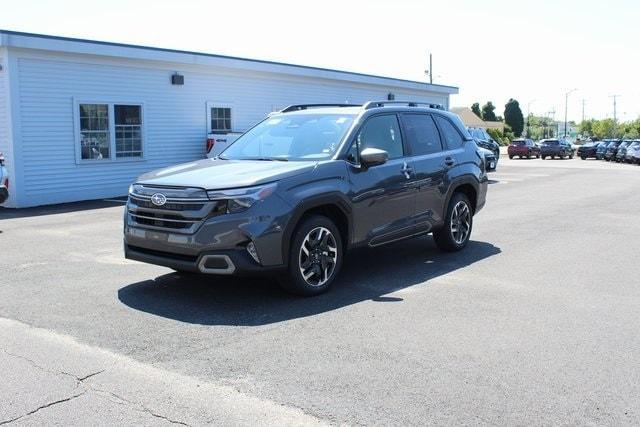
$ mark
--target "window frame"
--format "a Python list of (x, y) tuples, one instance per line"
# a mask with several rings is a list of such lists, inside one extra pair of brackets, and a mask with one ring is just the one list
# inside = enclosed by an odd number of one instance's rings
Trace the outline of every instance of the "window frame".
[[(412, 112), (403, 112), (399, 114), (400, 119), (402, 128), (403, 136), (403, 144), (405, 144), (405, 157), (419, 157), (438, 156), (449, 149), (445, 147), (441, 131), (433, 114), (425, 112)], [(436, 152), (424, 154), (418, 154), (413, 152), (413, 148), (410, 143), (408, 139), (404, 137), (407, 133), (406, 124), (404, 117), (410, 115), (422, 115), (430, 117), (433, 121), (437, 135), (439, 139), (440, 145), (441, 150)]]
[[(145, 107), (144, 102), (119, 99), (110, 99), (108, 100), (102, 99), (73, 98), (73, 109), (75, 156), (76, 164), (79, 165), (139, 162), (147, 160)], [(80, 123), (80, 105), (107, 105), (108, 119), (109, 151), (109, 157), (101, 159), (82, 159), (81, 146), (82, 133)], [(115, 105), (124, 106), (140, 106), (140, 115), (141, 157), (116, 157)]]
[[(237, 133), (236, 128), (237, 130), (234, 108), (234, 104), (230, 102), (210, 101), (206, 101), (206, 131), (207, 135), (212, 134), (225, 135), (231, 133)], [(211, 110), (214, 108), (225, 108), (230, 110), (230, 119), (231, 129), (227, 131), (222, 132), (213, 130), (211, 124), (212, 117)]]
[[(395, 158), (389, 158), (389, 161), (394, 161), (400, 159), (406, 159), (411, 154), (407, 144), (402, 121), (397, 112), (380, 112), (366, 117), (360, 123), (354, 122), (354, 126), (358, 128), (351, 130), (352, 134), (350, 142), (345, 145), (346, 148), (340, 157), (348, 163), (352, 165), (360, 167), (361, 166), (360, 155), (360, 148), (358, 142), (358, 136), (369, 121), (374, 118), (382, 116), (395, 116), (398, 126), (401, 139), (403, 154), (401, 157)], [(349, 160), (349, 153), (354, 145), (358, 145), (357, 154), (357, 158), (355, 163)]]
[[(441, 139), (441, 143), (443, 148), (443, 152), (447, 152), (451, 151), (462, 150), (464, 147), (467, 141), (464, 136), (459, 130), (457, 126), (447, 117), (443, 115), (439, 114), (432, 114), (435, 124), (439, 131)], [(444, 137), (444, 132), (441, 128), (440, 124), (438, 122), (437, 117), (447, 121), (451, 125), (454, 130), (459, 136), (462, 141), (461, 146), (456, 148), (450, 148), (446, 142), (445, 135)]]

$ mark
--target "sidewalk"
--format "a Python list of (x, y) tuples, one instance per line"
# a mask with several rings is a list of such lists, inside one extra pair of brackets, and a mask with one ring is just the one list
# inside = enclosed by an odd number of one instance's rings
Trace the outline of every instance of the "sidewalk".
[(107, 351), (81, 344), (71, 338), (28, 326), (20, 322), (0, 318), (0, 365), (2, 369), (2, 386), (0, 390), (0, 424), (41, 425), (134, 425), (138, 426), (223, 424), (230, 425), (322, 425), (322, 421), (299, 410), (243, 394), (228, 386), (216, 385), (153, 367)]

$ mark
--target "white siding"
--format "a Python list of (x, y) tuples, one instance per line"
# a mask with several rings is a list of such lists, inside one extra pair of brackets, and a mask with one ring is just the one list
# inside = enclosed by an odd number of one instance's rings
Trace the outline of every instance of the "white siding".
[[(0, 47), (0, 136), (0, 152), (4, 153), (6, 161), (5, 163), (8, 171), (12, 172), (15, 170), (13, 162), (13, 152), (12, 148), (10, 127), (11, 125), (9, 99), (9, 81), (8, 76), (9, 74), (8, 53), (6, 48)], [(10, 206), (13, 204), (13, 197), (3, 205)], [(13, 177), (10, 173), (10, 187), (13, 187)]]
[[(345, 102), (358, 103), (373, 99), (384, 99), (392, 91), (398, 100), (417, 100), (441, 103), (448, 107), (448, 96), (403, 88), (262, 72), (233, 70), (217, 67), (103, 58), (94, 56), (61, 54), (56, 56), (50, 53), (16, 49), (17, 69), (18, 99), (22, 175), (20, 207), (124, 195), (129, 184), (141, 173), (172, 164), (203, 158), (206, 133), (206, 101), (216, 101), (233, 104), (235, 131), (244, 131), (271, 111), (289, 104), (311, 102)], [(144, 102), (145, 159), (133, 162), (76, 163), (73, 99), (112, 102)], [(171, 86), (170, 77), (176, 70), (185, 76), (185, 86)], [(0, 131), (2, 122), (2, 110), (0, 105)], [(0, 145), (4, 141), (0, 132)], [(0, 89), (3, 77), (0, 72)]]

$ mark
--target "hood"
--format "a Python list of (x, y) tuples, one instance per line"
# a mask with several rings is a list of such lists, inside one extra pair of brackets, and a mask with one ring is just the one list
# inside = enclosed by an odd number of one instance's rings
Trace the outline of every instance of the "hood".
[(318, 162), (292, 162), (270, 161), (236, 160), (221, 160), (212, 158), (173, 166), (147, 173), (139, 177), (136, 182), (149, 185), (203, 188), (207, 190), (214, 189), (223, 189), (252, 186), (275, 181), (288, 177), (312, 171), (316, 166)]

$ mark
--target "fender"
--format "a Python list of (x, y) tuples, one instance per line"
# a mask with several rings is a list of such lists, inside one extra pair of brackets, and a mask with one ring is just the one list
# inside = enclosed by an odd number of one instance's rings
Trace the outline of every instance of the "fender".
[[(315, 208), (328, 205), (337, 207), (344, 215), (347, 219), (347, 227), (349, 239), (353, 234), (353, 222), (351, 205), (349, 200), (345, 195), (337, 191), (315, 195), (305, 199), (296, 205), (285, 227), (283, 235), (282, 250), (283, 264), (288, 265), (290, 247), (294, 232), (297, 225), (304, 214), (308, 211)], [(351, 241), (343, 242), (345, 249), (349, 248)]]
[[(445, 212), (449, 204), (451, 198), (454, 192), (459, 186), (463, 185), (468, 184), (472, 186), (476, 192), (476, 194), (478, 197), (480, 192), (480, 188), (479, 182), (476, 176), (472, 174), (466, 174), (457, 177), (452, 180), (450, 184), (445, 198), (444, 199), (445, 201), (442, 212)], [(473, 206), (474, 212), (475, 212), (478, 206)]]

